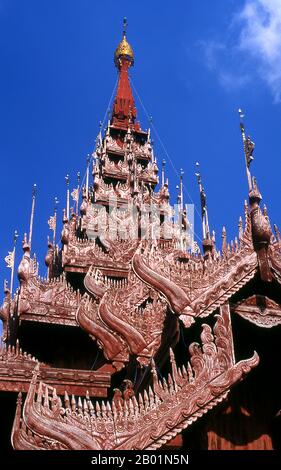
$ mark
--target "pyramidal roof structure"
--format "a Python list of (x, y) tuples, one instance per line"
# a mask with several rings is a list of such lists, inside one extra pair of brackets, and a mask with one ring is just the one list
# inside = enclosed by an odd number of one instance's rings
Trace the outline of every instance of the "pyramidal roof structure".
[[(244, 219), (239, 218), (236, 240), (228, 242), (225, 227), (222, 232), (222, 246), (220, 252), (209, 224), (207, 201), (199, 168), (196, 174), (201, 199), (202, 243), (201, 250), (193, 240), (193, 228), (183, 201), (183, 175), (180, 175), (178, 203), (172, 207), (163, 162), (161, 179), (149, 130), (141, 130), (128, 73), (135, 61), (133, 50), (127, 39), (125, 20), (123, 37), (114, 54), (114, 62), (119, 75), (111, 116), (104, 132), (100, 130), (92, 157), (88, 160), (85, 184), (78, 184), (72, 194), (76, 206), (70, 211), (69, 180), (67, 176), (67, 199), (60, 241), (57, 245), (57, 207), (48, 222), (54, 237), (49, 240), (45, 261), (48, 272), (46, 279), (38, 276), (38, 264), (31, 251), (33, 220), (36, 192), (34, 187), (29, 237), (24, 237), (22, 258), (18, 267), (19, 288), (13, 293), (15, 249), (6, 259), (12, 273), (10, 285), (5, 284), (5, 296), (0, 312), (3, 328), (2, 346), (0, 352), (0, 402), (10, 392), (18, 392), (18, 398), (5, 409), (14, 416), (13, 428), (3, 430), (17, 450), (60, 450), (157, 449), (172, 443), (179, 449), (187, 428), (192, 430), (194, 421), (202, 422), (202, 416), (208, 413), (210, 426), (205, 431), (208, 449), (231, 448), (240, 430), (236, 414), (236, 428), (229, 424), (218, 428), (223, 412), (214, 413), (227, 403), (230, 416), (234, 410), (233, 390), (263, 359), (252, 347), (240, 348), (245, 338), (242, 333), (249, 326), (255, 339), (256, 331), (275, 331), (281, 323), (281, 236), (275, 225), (273, 234), (266, 207), (260, 208), (261, 194), (250, 170), (255, 145), (246, 135), (242, 112), (240, 124), (249, 192)], [(244, 427), (244, 448), (274, 448), (273, 436), (262, 429), (254, 441), (249, 436), (256, 425), (254, 413), (248, 405), (253, 417), (250, 428)], [(241, 412), (244, 398), (239, 392), (235, 402)], [(258, 378), (260, 390), (266, 390), (263, 378)], [(274, 399), (264, 391), (264, 404)]]

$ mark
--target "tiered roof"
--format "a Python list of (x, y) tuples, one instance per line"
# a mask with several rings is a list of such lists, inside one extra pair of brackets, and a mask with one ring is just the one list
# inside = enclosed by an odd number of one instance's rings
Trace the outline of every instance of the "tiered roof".
[[(24, 254), (18, 269), (20, 288), (13, 297), (7, 286), (0, 316), (4, 323), (4, 343), (0, 359), (0, 390), (29, 391), (21, 420), (21, 398), (19, 398), (12, 438), (14, 447), (19, 449), (142, 448), (154, 449), (166, 442), (227, 396), (231, 386), (259, 363), (257, 353), (249, 360), (235, 362), (230, 313), (237, 314), (260, 326), (268, 328), (281, 323), (281, 307), (277, 300), (271, 299), (269, 285), (280, 293), (281, 273), (281, 246), (279, 230), (275, 227), (276, 237), (272, 232), (267, 211), (259, 209), (261, 198), (256, 181), (251, 178), (250, 169), (254, 145), (246, 136), (243, 121), (241, 125), (249, 190), (249, 205), (245, 204), (245, 224), (239, 219), (237, 239), (227, 244), (226, 232), (223, 228), (221, 252), (217, 247), (209, 226), (206, 199), (201, 177), (198, 172), (203, 232), (203, 255), (191, 243), (189, 225), (181, 196), (178, 221), (170, 203), (168, 184), (163, 177), (158, 191), (158, 169), (149, 131), (143, 131), (136, 119), (137, 114), (129, 78), (129, 70), (134, 62), (134, 55), (125, 34), (115, 53), (114, 60), (119, 72), (119, 80), (111, 118), (104, 134), (99, 133), (93, 155), (93, 185), (86, 184), (82, 189), (81, 214), (64, 212), (60, 249), (49, 242), (47, 255), (48, 279), (41, 279), (38, 275), (36, 262), (30, 258), (30, 244), (25, 237), (23, 246)], [(42, 323), (84, 330), (102, 352), (104, 362), (93, 370), (69, 369), (43, 364), (22, 353), (18, 341), (21, 323)], [(217, 318), (213, 331), (208, 324), (202, 325), (201, 344), (190, 343), (186, 367), (178, 368), (171, 348), (178, 344), (180, 327), (190, 328), (192, 324), (211, 315)], [(124, 391), (115, 388), (113, 399), (107, 405), (93, 404), (89, 396), (105, 396), (112, 374), (123, 369), (130, 378), (132, 363), (140, 375), (133, 384), (128, 378)], [(156, 372), (161, 369), (173, 371), (167, 380), (159, 381)], [(87, 396), (84, 401), (72, 399), (70, 404), (69, 392)], [(254, 287), (262, 282), (265, 287), (263, 295), (258, 297)], [(241, 293), (246, 285), (252, 294), (245, 299)], [(66, 390), (64, 407), (57, 394)], [(120, 436), (112, 433), (113, 423), (118, 427)], [(143, 376), (143, 370), (150, 371), (152, 379)], [(138, 400), (133, 396), (140, 391), (144, 391)]]

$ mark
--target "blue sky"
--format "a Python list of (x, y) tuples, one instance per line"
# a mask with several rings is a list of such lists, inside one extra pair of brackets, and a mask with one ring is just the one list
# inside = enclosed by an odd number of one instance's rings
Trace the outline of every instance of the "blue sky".
[[(194, 173), (196, 160), (200, 162), (207, 198), (211, 228), (215, 230), (219, 246), (222, 226), (226, 226), (229, 238), (236, 235), (239, 215), (243, 213), (243, 201), (248, 196), (237, 108), (242, 107), (246, 114), (245, 121), (246, 129), (256, 144), (252, 173), (256, 176), (272, 223), (281, 224), (279, 211), (281, 99), (281, 0), (177, 0), (165, 2), (159, 0), (136, 2), (129, 1), (57, 0), (0, 0), (0, 40), (1, 62), (0, 85), (0, 135), (2, 223), (0, 233), (0, 282), (10, 275), (3, 258), (12, 247), (12, 235), (15, 228), (19, 230), (18, 259), (21, 255), (21, 241), (29, 222), (32, 184), (37, 183), (38, 191), (33, 244), (41, 265), (41, 274), (45, 275), (44, 258), (48, 231), (47, 220), (53, 210), (53, 200), (56, 195), (60, 200), (59, 213), (65, 205), (65, 174), (70, 173), (72, 188), (76, 183), (75, 176), (78, 170), (84, 175), (86, 154), (92, 152), (100, 121), (103, 120), (116, 79), (116, 70), (113, 63), (113, 53), (121, 37), (123, 16), (128, 18), (128, 38), (135, 52), (135, 66), (131, 72), (133, 82), (164, 145), (165, 151), (154, 134), (155, 150), (159, 162), (166, 158), (171, 192), (174, 193), (178, 178), (168, 160), (167, 152), (176, 169), (184, 168), (185, 202), (191, 202), (187, 192), (198, 207), (199, 199)], [(149, 125), (139, 102), (136, 100), (142, 127)], [(195, 219), (195, 232), (201, 237), (200, 221)]]

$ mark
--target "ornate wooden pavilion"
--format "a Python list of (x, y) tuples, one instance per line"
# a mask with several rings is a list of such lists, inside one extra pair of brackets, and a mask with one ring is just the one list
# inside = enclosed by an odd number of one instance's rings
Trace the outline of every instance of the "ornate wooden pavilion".
[[(250, 197), (244, 208), (244, 222), (240, 217), (236, 239), (228, 244), (224, 228), (220, 252), (209, 227), (206, 199), (201, 177), (197, 172), (201, 201), (203, 235), (202, 252), (192, 241), (192, 230), (183, 201), (183, 184), (181, 175), (177, 218), (170, 200), (169, 187), (163, 170), (160, 176), (149, 131), (143, 131), (138, 120), (128, 71), (134, 65), (134, 54), (124, 31), (123, 38), (115, 51), (114, 60), (119, 76), (111, 117), (105, 130), (101, 129), (92, 158), (88, 162), (85, 185), (79, 184), (74, 194), (76, 210), (69, 209), (69, 189), (61, 236), (61, 245), (56, 245), (55, 238), (57, 211), (49, 221), (55, 237), (49, 241), (45, 260), (49, 275), (43, 280), (38, 274), (37, 263), (31, 252), (31, 237), (24, 238), (22, 259), (18, 267), (19, 287), (14, 295), (6, 284), (0, 317), (3, 322), (3, 334), (0, 361), (1, 443), (19, 450), (62, 449), (156, 449), (165, 447), (195, 449), (280, 449), (281, 426), (280, 422), (281, 394), (278, 367), (280, 351), (281, 297), (281, 237), (276, 225), (273, 233), (266, 208), (260, 208), (261, 194), (249, 170), (255, 145), (246, 135), (241, 114), (241, 129)], [(90, 167), (93, 175), (93, 185), (89, 180)], [(80, 192), (82, 200), (78, 214)]]

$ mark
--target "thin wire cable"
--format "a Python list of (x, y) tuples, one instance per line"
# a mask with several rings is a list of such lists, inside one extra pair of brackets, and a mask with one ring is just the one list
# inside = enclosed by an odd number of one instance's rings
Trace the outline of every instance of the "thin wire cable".
[(163, 377), (158, 366), (155, 364), (157, 372), (161, 379), (162, 381), (163, 379)]
[(118, 81), (119, 77), (117, 76), (116, 80), (111, 96), (107, 107), (105, 113), (101, 126), (101, 128), (103, 128), (105, 120), (107, 115), (110, 110), (111, 104), (113, 99), (113, 95), (114, 96)]
[[(103, 129), (105, 121), (107, 115), (110, 110), (112, 101), (115, 93), (118, 81), (118, 75), (112, 92), (104, 115), (103, 120), (101, 123), (101, 129)], [(79, 190), (79, 196), (81, 194), (86, 177), (87, 171), (87, 167), (86, 170), (84, 173)], [(91, 164), (94, 156), (90, 155), (90, 159), (88, 164), (90, 168), (90, 166)]]
[(179, 321), (180, 327), (180, 335), (183, 343), (186, 348), (188, 348), (188, 344), (187, 346), (184, 336), (184, 328)]
[[(178, 178), (180, 178), (180, 175), (173, 163), (173, 162), (160, 136), (154, 124), (151, 119), (151, 116), (150, 116), (141, 99), (139, 93), (138, 93), (134, 84), (131, 77), (130, 76), (130, 81), (137, 97), (149, 122), (150, 122), (152, 128), (164, 151), (164, 152), (168, 159), (174, 171)], [(193, 205), (194, 205), (196, 211), (200, 218), (201, 220), (201, 216), (200, 213), (197, 208), (197, 207), (188, 191), (183, 182), (183, 188), (184, 192), (188, 197)], [(194, 235), (202, 242), (202, 240), (200, 236), (193, 230)]]
[(92, 367), (91, 365), (91, 370), (93, 370), (96, 364), (97, 360), (99, 356), (99, 350), (98, 350), (94, 361)]
[(137, 371), (138, 373), (137, 368), (136, 366), (135, 368), (135, 373), (133, 383), (134, 387), (136, 385), (137, 377)]

